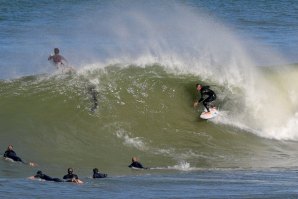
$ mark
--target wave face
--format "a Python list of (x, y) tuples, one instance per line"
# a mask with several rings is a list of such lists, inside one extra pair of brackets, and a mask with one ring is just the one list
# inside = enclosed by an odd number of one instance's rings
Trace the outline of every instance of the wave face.
[[(34, 161), (47, 168), (56, 169), (66, 168), (71, 165), (77, 168), (91, 168), (98, 165), (105, 170), (115, 173), (128, 173), (127, 166), (134, 155), (140, 156), (144, 165), (161, 170), (191, 170), (201, 168), (251, 168), (285, 166), (290, 167), (297, 163), (291, 152), (296, 147), (294, 143), (262, 138), (258, 136), (268, 137), (268, 133), (261, 130), (257, 132), (253, 131), (253, 126), (242, 128), (246, 124), (241, 116), (246, 113), (247, 119), (258, 121), (260, 117), (253, 118), (250, 110), (241, 109), (245, 101), (245, 96), (241, 91), (234, 92), (223, 85), (213, 85), (212, 88), (218, 93), (219, 99), (216, 104), (220, 107), (221, 114), (214, 121), (204, 121), (199, 119), (199, 113), (190, 106), (196, 97), (194, 85), (198, 82), (208, 84), (212, 82), (201, 81), (194, 75), (179, 75), (165, 71), (163, 66), (153, 65), (142, 68), (134, 66), (125, 67), (113, 66), (85, 72), (77, 75), (32, 76), (10, 81), (3, 81), (0, 85), (1, 92), (0, 97), (1, 113), (0, 117), (1, 145), (4, 146), (13, 143), (18, 154), (26, 160)], [(288, 139), (295, 140), (297, 133), (285, 123), (284, 129), (289, 128), (279, 135), (280, 139)], [(268, 81), (274, 82), (278, 79), (289, 78), (289, 73), (287, 76), (274, 74), (269, 71), (262, 71), (268, 75)], [(94, 90), (98, 105), (94, 110), (94, 94)], [(235, 106), (245, 113), (235, 111)], [(234, 103), (236, 98), (242, 103)], [(294, 115), (289, 121), (296, 120)], [(287, 91), (280, 89), (280, 94)], [(296, 66), (292, 69), (297, 72)]]

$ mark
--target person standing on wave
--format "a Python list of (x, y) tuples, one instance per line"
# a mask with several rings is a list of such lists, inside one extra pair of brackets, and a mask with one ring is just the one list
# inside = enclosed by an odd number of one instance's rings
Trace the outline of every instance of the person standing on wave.
[(201, 102), (203, 102), (204, 107), (206, 108), (206, 112), (210, 112), (209, 108), (211, 101), (212, 103), (215, 99), (216, 101), (216, 95), (214, 91), (210, 89), (210, 86), (203, 86), (199, 84), (196, 84), (196, 88), (199, 93), (200, 91), (200, 97), (201, 95), (200, 99), (199, 99), (194, 103), (194, 107), (199, 106), (197, 105)]

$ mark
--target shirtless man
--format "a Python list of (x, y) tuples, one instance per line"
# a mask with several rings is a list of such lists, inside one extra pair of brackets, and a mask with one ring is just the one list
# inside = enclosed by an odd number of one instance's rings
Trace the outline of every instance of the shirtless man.
[(63, 56), (59, 54), (59, 50), (58, 48), (54, 48), (54, 55), (49, 56), (48, 59), (48, 60), (52, 60), (56, 67), (59, 68), (59, 65), (65, 65), (63, 62), (63, 61), (67, 63), (67, 61)]

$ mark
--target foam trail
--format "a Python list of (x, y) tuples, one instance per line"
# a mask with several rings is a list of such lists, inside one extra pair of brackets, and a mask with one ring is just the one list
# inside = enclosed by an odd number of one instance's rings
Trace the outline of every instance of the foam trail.
[(202, 169), (200, 168), (191, 167), (189, 163), (184, 161), (180, 162), (177, 165), (165, 167), (159, 167), (149, 168), (152, 170), (172, 170), (187, 171), (193, 171)]

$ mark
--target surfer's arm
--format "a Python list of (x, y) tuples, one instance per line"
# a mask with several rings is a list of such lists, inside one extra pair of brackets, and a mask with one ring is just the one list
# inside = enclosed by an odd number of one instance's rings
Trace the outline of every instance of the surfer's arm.
[(37, 163), (31, 162), (26, 162), (22, 160), (22, 159), (17, 156), (13, 157), (15, 158), (11, 158), (15, 161), (18, 161), (29, 166), (33, 167), (37, 167), (39, 165)]
[(15, 158), (11, 158), (15, 161), (17, 161), (29, 166), (33, 167), (37, 167), (39, 165), (36, 163), (30, 162), (26, 162), (22, 160), (22, 159), (17, 156), (13, 157)]
[[(64, 65), (68, 64), (68, 62), (64, 57), (60, 55), (61, 59), (61, 64)], [(66, 63), (63, 63), (64, 62)]]
[(194, 108), (197, 107), (202, 100), (202, 96), (201, 98), (196, 100), (193, 105)]
[(37, 178), (35, 176), (31, 176), (27, 178), (30, 179), (32, 180)]
[(37, 163), (31, 162), (27, 162), (29, 163), (25, 163), (32, 167), (37, 167), (39, 165)]
[(62, 56), (61, 55), (61, 59), (67, 62), (67, 60)]
[(193, 105), (194, 108), (198, 106), (198, 100), (196, 100)]
[(21, 163), (26, 164), (21, 158), (19, 158), (21, 157), (15, 156), (11, 158), (15, 161), (23, 162)]

